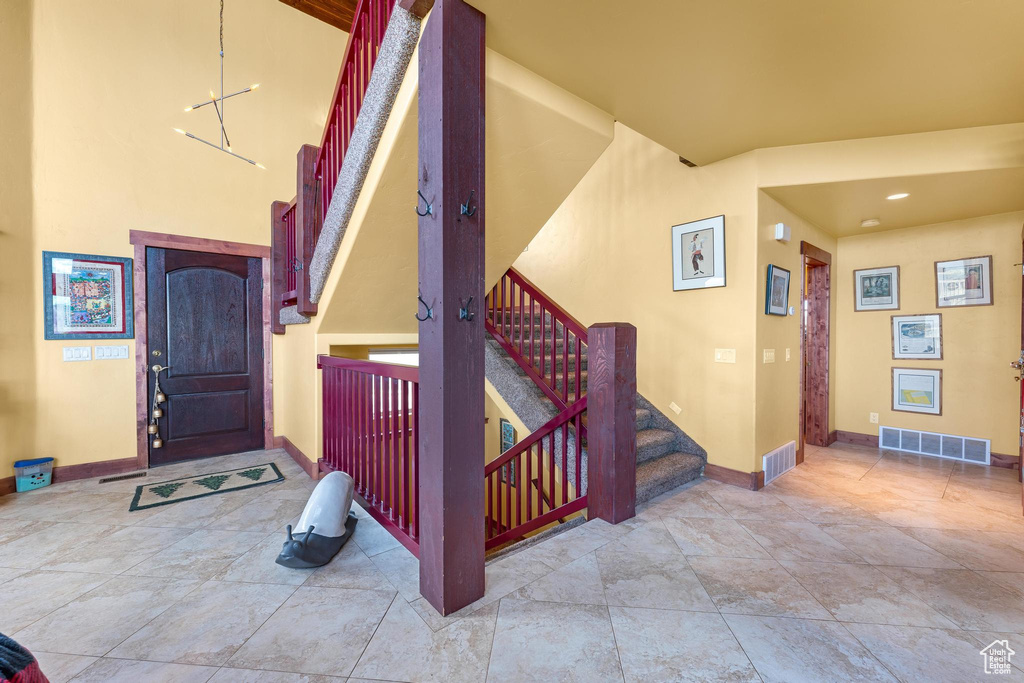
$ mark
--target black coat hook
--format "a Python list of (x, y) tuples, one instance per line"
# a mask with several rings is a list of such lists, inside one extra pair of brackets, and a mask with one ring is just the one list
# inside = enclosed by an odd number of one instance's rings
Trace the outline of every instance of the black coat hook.
[(422, 297), (421, 291), (418, 295), (418, 299), (419, 303), (423, 306), (426, 311), (426, 316), (421, 318), (418, 314), (419, 313), (415, 314), (416, 319), (421, 322), (425, 321), (434, 317), (433, 308), (424, 301)]
[(417, 216), (424, 217), (432, 214), (432, 206), (420, 190), (416, 190), (420, 200), (421, 198), (426, 207), (426, 212), (420, 212), (419, 208), (419, 204), (417, 204), (416, 209)]
[(460, 205), (460, 214), (470, 217), (476, 213), (477, 209), (475, 206), (470, 209), (470, 205), (475, 191), (471, 190), (469, 197), (465, 203)]
[(468, 311), (469, 307), (473, 300), (472, 296), (463, 304), (460, 298), (460, 303), (459, 320), (473, 321), (475, 314)]

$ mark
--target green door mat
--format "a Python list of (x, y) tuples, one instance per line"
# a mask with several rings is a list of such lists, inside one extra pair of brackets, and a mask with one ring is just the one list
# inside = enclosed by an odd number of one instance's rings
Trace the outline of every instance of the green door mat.
[(130, 507), (130, 511), (145, 509), (232, 491), (240, 490), (283, 481), (284, 477), (274, 463), (265, 464), (182, 478), (153, 484), (138, 486)]

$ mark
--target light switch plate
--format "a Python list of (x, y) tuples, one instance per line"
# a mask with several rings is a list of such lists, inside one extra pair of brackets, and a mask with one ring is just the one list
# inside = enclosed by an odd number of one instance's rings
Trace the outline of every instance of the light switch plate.
[(736, 349), (724, 349), (716, 348), (715, 350), (714, 359), (716, 363), (736, 363)]
[(790, 348), (786, 348), (785, 351), (785, 359), (787, 362), (790, 361), (791, 357), (791, 352)]
[(128, 359), (128, 345), (97, 345), (94, 349), (95, 357), (97, 360), (120, 359)]
[(764, 349), (763, 354), (763, 363), (775, 363), (775, 349)]
[(681, 408), (674, 402), (670, 402), (669, 407), (673, 412), (677, 415), (681, 413)]
[(62, 348), (63, 354), (63, 360), (66, 362), (89, 361), (91, 360), (91, 347), (87, 346), (71, 347), (73, 346), (65, 346)]

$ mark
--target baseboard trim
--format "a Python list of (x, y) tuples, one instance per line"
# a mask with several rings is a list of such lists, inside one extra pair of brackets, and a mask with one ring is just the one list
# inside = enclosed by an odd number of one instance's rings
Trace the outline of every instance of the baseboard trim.
[(1018, 455), (1011, 455), (995, 453), (990, 453), (990, 463), (992, 467), (995, 467), (1011, 469), (1019, 469), (1021, 465), (1020, 458)]
[(278, 447), (283, 448), (292, 458), (307, 474), (312, 480), (319, 480), (319, 471), (317, 463), (310, 461), (297, 446), (296, 446), (285, 436), (274, 436), (275, 445), (279, 444)]
[(704, 466), (704, 477), (727, 484), (750, 490), (758, 490), (764, 487), (764, 472), (745, 472), (709, 463)]
[(878, 436), (854, 432), (839, 430), (833, 432), (836, 436), (835, 441), (847, 444), (878, 448)]
[[(52, 478), (52, 484), (97, 477), (111, 475), (140, 470), (137, 457), (53, 467)], [(0, 496), (15, 492), (16, 487), (15, 476), (0, 479)]]
[(835, 443), (838, 439), (838, 434), (837, 430), (833, 430), (828, 434), (826, 442), (827, 446), (830, 446)]

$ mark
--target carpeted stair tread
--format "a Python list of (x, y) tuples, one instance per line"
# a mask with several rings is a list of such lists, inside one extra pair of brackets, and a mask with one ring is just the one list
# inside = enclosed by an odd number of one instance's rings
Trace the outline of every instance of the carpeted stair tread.
[(700, 456), (687, 453), (675, 452), (653, 460), (638, 464), (636, 476), (636, 500), (637, 504), (643, 503), (665, 492), (695, 479), (700, 476), (705, 463), (704, 459)]
[(667, 430), (655, 429), (645, 429), (637, 432), (637, 462), (642, 463), (670, 453), (674, 445), (675, 435)]

